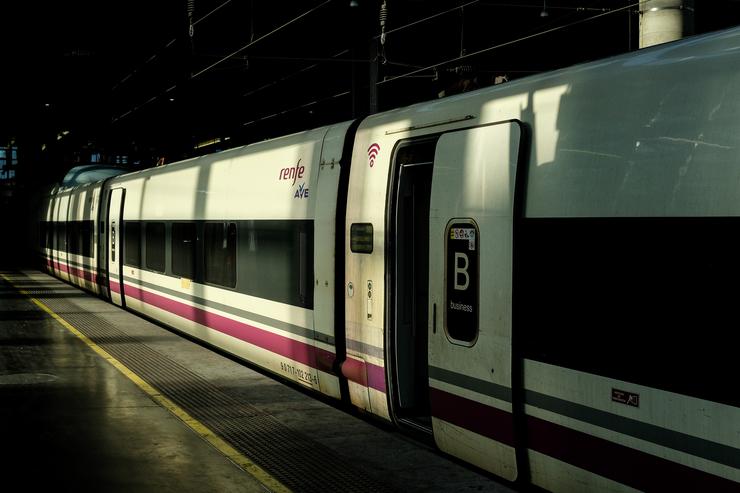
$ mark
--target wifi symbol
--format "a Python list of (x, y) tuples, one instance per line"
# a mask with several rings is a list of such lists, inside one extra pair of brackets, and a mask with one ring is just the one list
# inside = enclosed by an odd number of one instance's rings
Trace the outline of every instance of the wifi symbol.
[(373, 143), (368, 149), (369, 162), (369, 166), (372, 167), (374, 166), (375, 159), (380, 151), (380, 147), (377, 143)]

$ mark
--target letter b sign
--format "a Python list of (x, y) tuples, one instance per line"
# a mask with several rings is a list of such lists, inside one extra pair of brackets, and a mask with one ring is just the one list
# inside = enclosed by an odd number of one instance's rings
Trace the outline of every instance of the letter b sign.
[(470, 277), (468, 273), (469, 263), (468, 254), (460, 252), (455, 252), (455, 264), (454, 271), (455, 269), (454, 290), (467, 290), (469, 286)]
[(478, 267), (480, 244), (479, 232), (476, 223), (470, 219), (458, 219), (450, 222), (447, 227), (446, 238), (445, 328), (449, 337), (457, 341), (472, 342), (477, 338), (479, 316), (479, 294)]

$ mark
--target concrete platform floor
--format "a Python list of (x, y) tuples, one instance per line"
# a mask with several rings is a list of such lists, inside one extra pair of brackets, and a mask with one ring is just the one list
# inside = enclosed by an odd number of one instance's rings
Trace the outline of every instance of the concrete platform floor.
[[(270, 491), (266, 485), (238, 466), (152, 398), (58, 322), (0, 277), (0, 431), (3, 453), (0, 465), (5, 485), (18, 484), (17, 492), (50, 487), (63, 491), (210, 492)], [(188, 368), (233, 398), (248, 403), (314, 441), (316, 445), (329, 448), (393, 491), (423, 492), (472, 491), (513, 492), (490, 477), (447, 458), (430, 447), (387, 427), (357, 417), (189, 340), (39, 272), (4, 272), (9, 281), (29, 279), (41, 286), (52, 287), (83, 312), (93, 312), (162, 356)]]

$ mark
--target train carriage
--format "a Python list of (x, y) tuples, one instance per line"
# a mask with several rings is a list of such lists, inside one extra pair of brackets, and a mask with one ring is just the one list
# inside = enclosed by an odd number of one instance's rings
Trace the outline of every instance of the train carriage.
[[(96, 259), (113, 302), (158, 320), (282, 376), (409, 429), (429, 434), (443, 451), (511, 481), (530, 482), (551, 491), (740, 490), (740, 402), (733, 381), (737, 366), (733, 341), (740, 244), (740, 57), (740, 29), (697, 37), (369, 117), (111, 179), (89, 197), (99, 197), (104, 226), (96, 243), (106, 248)], [(89, 196), (60, 190), (45, 211), (46, 229), (59, 232), (88, 217), (79, 207)], [(57, 258), (80, 262), (60, 240), (53, 240)], [(54, 268), (54, 273), (71, 281), (66, 270)]]
[(90, 183), (67, 189), (60, 189), (47, 199), (42, 207), (43, 213), (39, 220), (39, 232), (44, 264), (49, 271), (60, 278), (82, 288), (101, 295), (98, 279), (100, 272), (98, 266), (100, 239), (95, 232), (98, 223), (100, 198), (103, 188), (102, 183)]
[(333, 305), (335, 280), (334, 265), (336, 198), (346, 124), (317, 130), (119, 177), (110, 182), (109, 235), (123, 239), (112, 242), (108, 256), (111, 292), (114, 301), (299, 383), (339, 399), (339, 381), (333, 370), (336, 354)]

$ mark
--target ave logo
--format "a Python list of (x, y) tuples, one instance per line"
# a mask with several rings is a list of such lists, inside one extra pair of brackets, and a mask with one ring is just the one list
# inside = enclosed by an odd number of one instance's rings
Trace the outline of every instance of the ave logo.
[(307, 187), (305, 182), (298, 186), (298, 189), (295, 191), (294, 198), (308, 198), (309, 196), (309, 188)]

